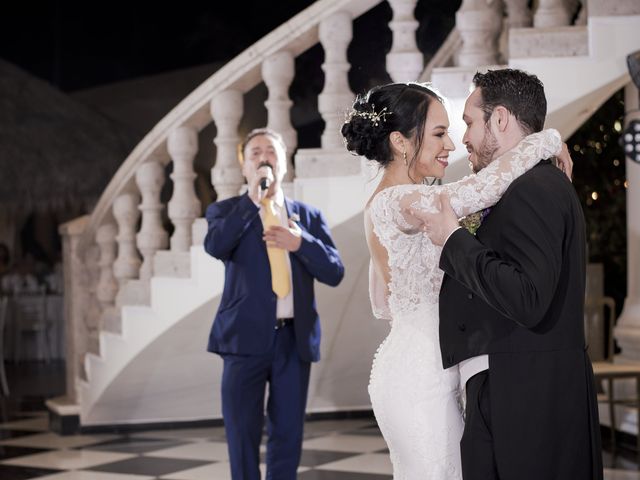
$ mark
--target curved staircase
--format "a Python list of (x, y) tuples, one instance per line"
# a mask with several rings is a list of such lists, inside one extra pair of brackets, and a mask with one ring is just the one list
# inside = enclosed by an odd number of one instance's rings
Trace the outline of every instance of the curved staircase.
[[(194, 189), (193, 161), (202, 129), (214, 122), (217, 153), (211, 181), (220, 200), (237, 194), (243, 182), (236, 156), (244, 95), (261, 82), (268, 88), (268, 126), (282, 132), (290, 152), (296, 152), (297, 134), (290, 121), (291, 102), (288, 91), (294, 76), (294, 58), (319, 42), (324, 50), (325, 87), (318, 97), (318, 110), (326, 126), (318, 149), (299, 149), (290, 160), (287, 194), (317, 206), (325, 213), (346, 267), (346, 276), (339, 288), (316, 287), (323, 326), (322, 361), (312, 368), (308, 409), (313, 412), (370, 409), (367, 388), (371, 357), (389, 327), (371, 317), (367, 289), (368, 257), (362, 229), (362, 208), (375, 183), (369, 166), (345, 152), (338, 131), (354, 96), (349, 87), (347, 54), (354, 20), (382, 2), (378, 0), (320, 0), (240, 54), (201, 85), (160, 121), (131, 153), (107, 187), (91, 215), (63, 224), (67, 333), (67, 396), (47, 403), (55, 415), (78, 415), (81, 427), (121, 424), (162, 423), (221, 418), (219, 391), (221, 360), (205, 351), (210, 326), (223, 286), (223, 265), (205, 254), (201, 245), (207, 228)], [(453, 138), (462, 139), (461, 110), (474, 71), (501, 63), (534, 72), (544, 81), (549, 101), (549, 124), (568, 136), (613, 93), (628, 83), (625, 55), (640, 48), (640, 4), (626, 0), (589, 0), (588, 11), (575, 0), (541, 0), (535, 13), (529, 10), (526, 1), (465, 0), (457, 14), (456, 27), (426, 68), (414, 38), (418, 23), (413, 17), (416, 0), (388, 0), (395, 16), (390, 24), (394, 43), (386, 58), (388, 73), (395, 82), (429, 78), (448, 97)], [(163, 224), (161, 190), (171, 180), (174, 194), (166, 206), (173, 233), (170, 238)], [(464, 173), (466, 161), (453, 162), (445, 180), (454, 180)], [(167, 164), (173, 164), (169, 181), (164, 174)], [(568, 25), (574, 15), (579, 25)], [(457, 148), (458, 160), (465, 149)]]

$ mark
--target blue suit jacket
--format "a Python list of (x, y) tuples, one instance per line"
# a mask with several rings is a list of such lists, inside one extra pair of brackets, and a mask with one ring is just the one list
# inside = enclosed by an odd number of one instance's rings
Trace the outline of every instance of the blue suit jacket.
[[(266, 353), (272, 345), (275, 330), (277, 297), (271, 288), (271, 274), (265, 243), (262, 239), (263, 227), (258, 208), (247, 194), (210, 204), (206, 212), (208, 231), (204, 243), (206, 252), (225, 263), (225, 284), (219, 307), (209, 336), (208, 351), (225, 354), (257, 355)], [(298, 224), (302, 230), (302, 243), (298, 251), (290, 253), (293, 292), (295, 337), (299, 354), (304, 361), (318, 361), (320, 357), (320, 344), (321, 330), (314, 297), (314, 278), (331, 286), (338, 285), (344, 274), (344, 268), (325, 221), (320, 211), (308, 205), (285, 198), (288, 216), (297, 215), (299, 219)]]

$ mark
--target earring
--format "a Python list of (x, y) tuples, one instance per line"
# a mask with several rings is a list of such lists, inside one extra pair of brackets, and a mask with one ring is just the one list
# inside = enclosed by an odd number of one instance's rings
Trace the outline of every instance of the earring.
[(406, 151), (403, 150), (403, 157), (404, 165), (407, 166), (408, 166), (408, 163)]

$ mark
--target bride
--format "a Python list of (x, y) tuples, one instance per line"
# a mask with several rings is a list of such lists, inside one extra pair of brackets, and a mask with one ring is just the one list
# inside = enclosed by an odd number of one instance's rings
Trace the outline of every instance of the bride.
[(341, 129), (348, 150), (378, 163), (384, 171), (380, 184), (368, 202), (365, 211), (366, 236), (371, 256), (370, 294), (374, 316), (391, 321), (390, 333), (380, 346), (374, 358), (368, 390), (376, 418), (388, 446), (396, 480), (443, 480), (462, 479), (459, 444), (463, 429), (457, 368), (443, 369), (439, 350), (438, 327), (438, 297), (443, 275), (438, 266), (441, 248), (434, 246), (420, 228), (421, 224), (408, 213), (411, 208), (435, 211), (434, 206), (441, 192), (446, 192), (457, 215), (462, 217), (494, 205), (512, 181), (543, 159), (560, 153), (562, 143), (556, 130), (548, 130), (528, 136), (515, 147), (477, 174), (445, 186), (430, 186), (421, 184), (426, 177), (443, 177), (450, 153), (455, 148), (448, 134), (449, 120), (441, 98), (422, 84), (395, 83), (372, 89), (366, 96), (356, 99), (349, 117)]

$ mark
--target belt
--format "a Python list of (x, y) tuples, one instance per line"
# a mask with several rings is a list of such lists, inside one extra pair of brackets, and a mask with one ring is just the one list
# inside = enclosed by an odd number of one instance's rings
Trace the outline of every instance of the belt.
[(277, 318), (275, 326), (275, 330), (278, 330), (284, 327), (292, 324), (294, 319), (292, 318)]

